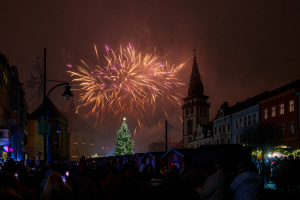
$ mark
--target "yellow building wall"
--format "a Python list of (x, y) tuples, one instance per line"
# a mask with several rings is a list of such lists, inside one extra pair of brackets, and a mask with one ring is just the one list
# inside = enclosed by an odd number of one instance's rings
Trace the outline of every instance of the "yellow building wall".
[(36, 120), (28, 120), (28, 145), (29, 159), (36, 159), (34, 160), (44, 159), (44, 143), (43, 136), (38, 133), (38, 121)]

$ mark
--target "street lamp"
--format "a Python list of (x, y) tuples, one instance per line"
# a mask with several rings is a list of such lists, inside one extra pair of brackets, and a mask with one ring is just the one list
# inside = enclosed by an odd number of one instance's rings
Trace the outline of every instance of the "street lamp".
[(49, 94), (56, 88), (63, 85), (67, 85), (65, 86), (65, 90), (63, 94), (62, 95), (68, 102), (72, 96), (73, 97), (74, 96), (71, 91), (70, 89), (72, 88), (70, 87), (68, 82), (59, 81), (51, 80), (46, 80), (49, 81), (54, 82), (58, 82), (61, 84), (58, 84), (51, 88), (47, 95), (47, 98), (49, 98)]
[[(68, 82), (52, 80), (47, 80), (46, 77), (46, 48), (44, 48), (44, 103), (45, 119), (47, 119), (47, 112), (48, 106), (46, 103), (46, 99), (49, 99), (49, 96), (52, 91), (57, 87), (65, 85), (65, 90), (62, 95), (67, 101), (71, 100), (69, 99), (74, 96), (71, 91), (71, 87), (70, 87)], [(49, 150), (48, 152), (49, 143), (48, 145), (49, 140), (48, 139), (49, 135), (48, 134), (44, 134), (44, 161), (47, 162), (49, 161), (49, 155), (48, 157)], [(58, 82), (59, 84), (56, 85), (51, 88), (47, 94), (47, 97), (46, 94), (46, 81), (54, 82)]]
[(65, 97), (64, 98), (68, 101), (70, 100), (70, 98), (74, 96), (70, 90), (71, 88), (68, 84), (66, 87), (65, 85), (65, 90), (63, 94), (61, 95)]

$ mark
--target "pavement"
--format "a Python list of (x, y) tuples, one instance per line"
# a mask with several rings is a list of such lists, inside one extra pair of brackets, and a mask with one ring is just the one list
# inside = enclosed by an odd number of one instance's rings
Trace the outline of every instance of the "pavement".
[(264, 188), (265, 188), (264, 193), (261, 199), (266, 200), (299, 200), (300, 198), (300, 190), (297, 192), (290, 192), (284, 193), (281, 191), (276, 190), (276, 187), (274, 182), (270, 181), (269, 183), (265, 183)]

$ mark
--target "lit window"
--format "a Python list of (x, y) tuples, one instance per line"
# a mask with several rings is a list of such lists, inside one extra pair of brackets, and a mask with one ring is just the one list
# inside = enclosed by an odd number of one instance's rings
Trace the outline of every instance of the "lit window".
[(289, 101), (289, 112), (293, 112), (294, 110), (294, 100), (290, 100), (292, 101)]
[(274, 117), (276, 116), (276, 107), (274, 107), (276, 106), (272, 107), (272, 112), (271, 116)]
[(280, 115), (283, 115), (284, 113), (284, 104), (280, 104)]
[(264, 118), (267, 119), (268, 119), (268, 110), (266, 108), (264, 111)]
[(290, 133), (293, 134), (295, 133), (295, 126), (294, 122), (291, 122), (290, 125)]

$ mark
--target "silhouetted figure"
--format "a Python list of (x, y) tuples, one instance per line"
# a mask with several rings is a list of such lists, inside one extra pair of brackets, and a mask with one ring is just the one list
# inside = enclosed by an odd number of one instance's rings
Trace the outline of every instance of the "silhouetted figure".
[(206, 177), (207, 177), (203, 186), (201, 185), (197, 188), (197, 192), (203, 200), (219, 200), (223, 199), (223, 193), (222, 195), (223, 189), (223, 179), (222, 172), (216, 168), (215, 164), (213, 163), (207, 162), (209, 163), (204, 163), (204, 167), (203, 167)]
[(19, 188), (18, 181), (12, 172), (0, 172), (0, 199), (3, 200), (22, 200), (21, 196), (19, 193)]
[(68, 185), (64, 183), (61, 175), (57, 172), (53, 172), (48, 178), (48, 180), (46, 186), (43, 191), (41, 196), (41, 200), (72, 200), (73, 198), (72, 190)]
[(263, 184), (259, 175), (257, 172), (257, 169), (255, 165), (251, 160), (249, 160), (242, 162), (239, 166), (239, 173), (231, 184), (230, 187), (232, 191), (233, 193), (234, 191), (235, 200), (254, 200), (259, 199), (259, 198), (261, 194), (261, 184)]

